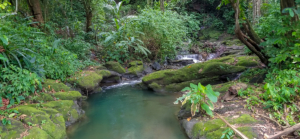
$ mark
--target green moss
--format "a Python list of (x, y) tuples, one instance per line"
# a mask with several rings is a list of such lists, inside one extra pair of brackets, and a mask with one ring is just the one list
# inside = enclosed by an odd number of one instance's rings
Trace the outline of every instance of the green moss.
[(23, 123), (17, 120), (13, 119), (7, 119), (11, 121), (11, 125), (5, 125), (5, 126), (1, 124), (0, 125), (0, 136), (5, 139), (11, 139), (20, 138), (20, 134), (22, 133), (26, 130), (24, 126), (23, 127)]
[(225, 128), (219, 128), (218, 130), (211, 132), (207, 133), (205, 137), (207, 138), (205, 139), (220, 139), (223, 134), (222, 132), (223, 132), (227, 129)]
[(154, 82), (150, 84), (149, 87), (155, 90), (160, 90), (162, 87), (158, 84), (155, 82)]
[[(218, 76), (214, 76), (214, 77), (205, 78), (198, 80), (193, 80), (179, 83), (175, 83), (167, 85), (166, 86), (166, 91), (171, 92), (177, 92), (182, 90), (183, 88), (188, 87), (189, 87), (191, 83), (196, 84), (201, 83), (203, 85), (207, 85), (205, 84), (217, 82), (219, 78)], [(150, 87), (152, 88), (151, 85)]]
[(44, 104), (43, 103), (44, 107), (48, 108), (52, 108), (58, 111), (62, 114), (63, 114), (64, 120), (67, 121), (73, 116), (69, 113), (73, 110), (73, 105), (75, 105), (75, 103), (71, 100), (62, 100), (60, 101), (52, 101)]
[(255, 56), (242, 56), (237, 58), (238, 61), (236, 65), (238, 66), (253, 67), (258, 66), (259, 64), (259, 58)]
[(144, 66), (143, 65), (139, 65), (137, 66), (133, 66), (128, 69), (128, 71), (130, 74), (139, 75), (137, 74), (143, 72), (144, 68)]
[(140, 65), (143, 65), (143, 62), (141, 61), (133, 61), (129, 63), (129, 67)]
[(102, 76), (93, 71), (85, 71), (78, 73), (74, 76), (69, 79), (70, 83), (77, 83), (81, 88), (86, 89), (92, 90), (96, 88), (102, 80), (103, 78)]
[(234, 66), (219, 62), (213, 62), (211, 63), (207, 63), (205, 67), (204, 67), (202, 72), (201, 73), (201, 74), (205, 74), (206, 76), (209, 75), (224, 75), (232, 73), (236, 73), (241, 72), (246, 70), (246, 67), (240, 66)]
[(126, 70), (122, 67), (120, 63), (112, 61), (110, 61), (105, 64), (105, 65), (108, 69), (122, 74), (126, 72)]
[(147, 75), (143, 77), (142, 81), (145, 83), (149, 83), (155, 80), (158, 80), (163, 78), (165, 73), (172, 71), (170, 70), (160, 70), (162, 71), (158, 71)]
[(252, 124), (260, 122), (258, 121), (254, 118), (247, 114), (244, 114), (242, 115), (238, 118), (234, 119), (231, 121), (230, 122), (230, 123), (237, 124)]
[(234, 82), (226, 82), (226, 83), (214, 85), (212, 87), (214, 91), (218, 92), (223, 93), (227, 91), (228, 91), (229, 88), (233, 85), (234, 85)]
[(227, 56), (223, 57), (220, 57), (222, 58), (213, 59), (205, 62), (211, 62), (209, 63), (214, 62), (219, 62), (230, 63), (230, 64), (234, 62), (234, 57), (232, 56)]
[(224, 44), (228, 46), (243, 46), (244, 44), (238, 39), (235, 39), (231, 40), (226, 40), (221, 43)]
[[(53, 121), (49, 118), (53, 116), (48, 115), (43, 115), (35, 114), (35, 115), (28, 117), (27, 116), (24, 120), (24, 123), (28, 123), (29, 122), (36, 125), (40, 125), (42, 130), (47, 131), (45, 132), (53, 138), (56, 139), (60, 139), (66, 137), (66, 135), (65, 126), (58, 125), (52, 122)], [(45, 122), (43, 125), (42, 122)]]
[(54, 80), (46, 79), (43, 84), (42, 87), (46, 89), (46, 90), (50, 90), (50, 92), (53, 88), (56, 92), (63, 90), (66, 91), (70, 91), (70, 87), (69, 87), (62, 83), (56, 83), (56, 81)]
[(217, 130), (226, 125), (221, 119), (213, 119), (215, 120), (210, 120), (206, 122), (205, 123), (201, 122), (196, 123), (193, 127), (192, 132), (193, 137), (197, 137), (202, 136), (208, 135), (207, 134)]
[(95, 71), (97, 74), (101, 75), (105, 78), (111, 76), (111, 72), (107, 70), (99, 70)]
[(19, 112), (23, 114), (30, 115), (35, 114), (46, 115), (46, 112), (39, 110), (34, 107), (37, 105), (23, 105), (13, 108), (14, 109), (19, 111)]
[(49, 101), (53, 101), (54, 100), (52, 96), (50, 94), (46, 93), (40, 93), (38, 97), (36, 99), (37, 102), (42, 101), (46, 102)]
[(239, 130), (241, 132), (250, 139), (253, 139), (258, 137), (256, 133), (255, 133), (251, 127), (240, 127), (236, 129)]
[(55, 97), (60, 99), (61, 100), (76, 100), (82, 97), (81, 93), (77, 91), (70, 91), (68, 92), (58, 92), (53, 94), (54, 96)]
[(29, 135), (23, 138), (28, 139), (53, 139), (47, 132), (37, 127), (34, 127), (29, 130)]
[(95, 66), (94, 69), (101, 70), (106, 70), (107, 68), (102, 65), (97, 65), (99, 66)]

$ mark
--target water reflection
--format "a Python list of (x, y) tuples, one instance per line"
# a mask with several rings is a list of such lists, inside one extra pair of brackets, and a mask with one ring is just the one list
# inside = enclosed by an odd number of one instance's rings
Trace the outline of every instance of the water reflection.
[(89, 106), (86, 111), (87, 120), (72, 127), (78, 127), (69, 134), (69, 139), (187, 139), (176, 118), (176, 115), (179, 110), (179, 106), (172, 104), (176, 98), (174, 95), (157, 95), (149, 91), (131, 87), (130, 85), (117, 88), (112, 88), (107, 90), (102, 93), (91, 95), (88, 100)]

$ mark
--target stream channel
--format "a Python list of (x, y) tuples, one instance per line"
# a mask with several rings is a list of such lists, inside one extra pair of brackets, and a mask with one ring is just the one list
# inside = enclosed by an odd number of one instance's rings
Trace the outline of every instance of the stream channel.
[(180, 105), (174, 105), (173, 103), (179, 95), (171, 94), (160, 95), (148, 90), (144, 90), (133, 86), (134, 82), (122, 83), (105, 89), (101, 92), (90, 95), (87, 101), (88, 105), (85, 109), (87, 117), (82, 120), (68, 129), (68, 135), (70, 139), (188, 139), (181, 127), (176, 115), (180, 109)]

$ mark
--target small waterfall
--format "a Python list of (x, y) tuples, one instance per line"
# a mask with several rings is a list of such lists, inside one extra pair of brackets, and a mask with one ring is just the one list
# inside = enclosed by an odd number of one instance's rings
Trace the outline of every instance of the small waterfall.
[(139, 80), (125, 81), (122, 82), (111, 86), (103, 87), (104, 90), (107, 89), (117, 88), (123, 86), (130, 85), (134, 85), (139, 83), (142, 82), (141, 79)]
[(188, 55), (177, 55), (176, 58), (178, 60), (193, 60), (194, 63), (204, 62), (203, 61), (202, 59), (203, 59), (201, 55), (197, 54), (190, 54)]

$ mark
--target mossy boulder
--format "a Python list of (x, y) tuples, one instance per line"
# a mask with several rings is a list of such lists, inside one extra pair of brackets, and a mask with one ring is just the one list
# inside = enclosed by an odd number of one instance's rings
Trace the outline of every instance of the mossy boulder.
[(43, 84), (42, 87), (46, 89), (47, 90), (52, 91), (53, 88), (56, 92), (64, 90), (65, 91), (69, 91), (71, 90), (70, 87), (66, 86), (65, 84), (55, 80), (47, 79), (46, 79)]
[(131, 74), (138, 76), (138, 74), (142, 73), (144, 69), (144, 66), (142, 61), (133, 61), (129, 63), (128, 73)]
[(7, 120), (11, 121), (11, 125), (7, 124), (8, 125), (3, 125), (1, 121), (0, 126), (0, 134), (1, 138), (6, 139), (13, 139), (20, 138), (20, 134), (24, 132), (26, 130), (25, 127), (24, 127), (22, 122), (14, 119), (9, 119)]
[(53, 96), (60, 99), (61, 100), (77, 100), (81, 98), (82, 96), (80, 92), (76, 91), (70, 91), (68, 92), (57, 92), (53, 94)]
[(144, 84), (148, 85), (148, 87), (152, 88), (149, 85), (155, 82), (167, 91), (179, 91), (190, 84), (191, 83), (197, 84), (199, 82), (205, 85), (206, 84), (216, 84), (220, 80), (219, 77), (223, 75), (227, 75), (229, 74), (242, 72), (246, 70), (246, 67), (242, 66), (237, 66), (228, 64), (231, 62), (234, 62), (234, 58), (230, 57), (225, 57), (227, 58), (223, 58), (216, 60), (209, 61), (202, 63), (198, 63), (192, 64), (177, 70), (164, 70), (152, 73), (145, 76), (144, 76), (142, 80)]
[(35, 102), (41, 102), (41, 101), (45, 102), (50, 101), (54, 101), (54, 99), (52, 95), (48, 93), (40, 93), (38, 97), (37, 95), (37, 99), (36, 97)]
[(106, 78), (111, 76), (112, 75), (110, 71), (106, 70), (99, 70), (95, 71), (97, 74), (102, 75), (103, 78)]
[[(193, 125), (192, 130), (189, 130), (187, 134), (190, 138), (197, 139), (203, 138), (210, 139), (218, 139), (222, 136), (222, 132), (223, 132), (228, 128), (224, 122), (220, 119), (213, 119), (211, 120), (198, 122)], [(232, 124), (238, 126), (238, 128), (237, 129), (249, 138), (255, 138), (257, 137), (257, 133), (255, 133), (251, 126), (252, 123), (253, 125), (259, 122), (259, 121), (247, 114), (244, 114), (237, 118), (228, 117), (224, 118)]]
[(110, 70), (117, 72), (121, 74), (125, 73), (126, 71), (121, 65), (120, 63), (112, 61), (110, 61), (106, 63), (105, 66), (106, 67)]
[(81, 72), (80, 72), (76, 74), (72, 77), (69, 80), (69, 82), (73, 84), (76, 83), (76, 85), (77, 85), (83, 90), (92, 91), (99, 86), (99, 84), (102, 80), (103, 79), (102, 75), (97, 74), (95, 71), (83, 71)]
[(23, 138), (28, 139), (53, 139), (47, 132), (37, 127), (33, 127), (29, 130), (28, 134), (29, 132), (29, 135)]

